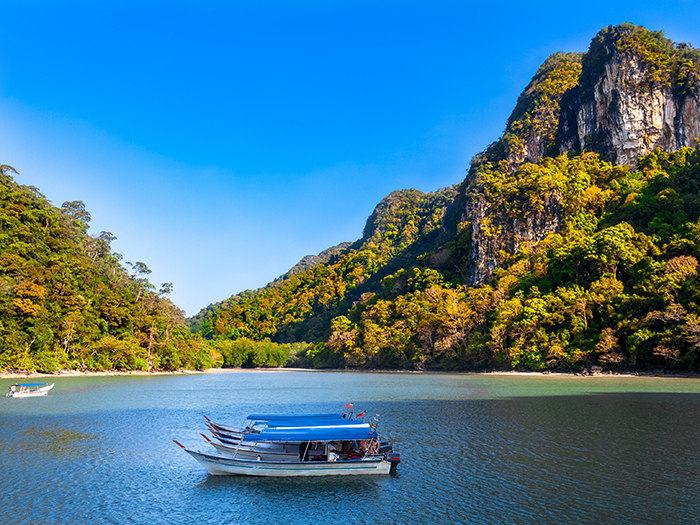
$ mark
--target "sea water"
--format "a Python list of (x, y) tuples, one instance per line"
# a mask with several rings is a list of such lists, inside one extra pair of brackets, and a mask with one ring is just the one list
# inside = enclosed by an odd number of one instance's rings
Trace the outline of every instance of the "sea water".
[[(3, 523), (74, 524), (369, 524), (373, 523), (420, 524), (453, 523), (478, 524), (664, 524), (700, 523), (700, 379), (628, 377), (596, 377), (276, 371), (241, 371), (194, 375), (103, 377), (56, 377), (56, 386), (46, 398), (0, 399), (0, 517)], [(214, 451), (199, 433), (206, 433), (204, 415), (220, 423), (241, 424), (248, 413), (340, 412), (350, 402), (367, 413), (366, 422), (377, 418), (380, 435), (391, 441), (402, 460), (395, 475), (382, 476), (302, 478), (258, 478), (208, 475), (198, 463), (171, 441), (175, 439), (193, 449)], [(0, 393), (16, 380), (2, 379)]]

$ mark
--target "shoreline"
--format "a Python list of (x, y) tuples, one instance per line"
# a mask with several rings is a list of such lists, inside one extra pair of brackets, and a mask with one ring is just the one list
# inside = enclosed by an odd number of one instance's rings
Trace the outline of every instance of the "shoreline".
[(80, 377), (134, 376), (178, 375), (190, 375), (206, 373), (209, 371), (184, 370), (170, 371), (88, 371), (66, 370), (62, 370), (54, 373), (18, 371), (0, 371), (0, 379), (20, 379), (43, 378)]
[(356, 372), (369, 373), (426, 374), (448, 374), (508, 376), (521, 377), (597, 377), (601, 378), (640, 377), (669, 378), (700, 379), (700, 374), (690, 372), (676, 373), (668, 371), (637, 371), (601, 372), (588, 374), (562, 371), (506, 371), (502, 370), (480, 371), (429, 371), (407, 370), (364, 370), (330, 369), (281, 368), (214, 368), (202, 370), (151, 371), (92, 371), (62, 370), (54, 373), (19, 371), (0, 371), (0, 379), (19, 379), (77, 377), (99, 377), (181, 375), (263, 372), (318, 372), (351, 373)]

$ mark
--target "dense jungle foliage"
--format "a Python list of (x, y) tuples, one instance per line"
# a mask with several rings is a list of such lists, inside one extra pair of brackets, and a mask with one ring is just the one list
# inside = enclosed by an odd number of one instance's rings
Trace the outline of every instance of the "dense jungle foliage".
[[(358, 295), (358, 290), (363, 290), (373, 283), (378, 275), (385, 275), (388, 268), (400, 267), (413, 260), (418, 253), (415, 249), (416, 242), (438, 235), (447, 206), (454, 198), (455, 190), (451, 188), (427, 195), (416, 190), (394, 192), (383, 200), (368, 222), (363, 240), (335, 254), (327, 263), (315, 265), (284, 280), (273, 283), (261, 291), (239, 294), (222, 303), (223, 308), (207, 316), (197, 330), (208, 338), (224, 337), (228, 339), (249, 338), (255, 340), (276, 336), (279, 340), (290, 342), (307, 338), (318, 340), (324, 336), (330, 321), (338, 311), (346, 311)], [(304, 320), (303, 326), (297, 326)]]
[[(577, 368), (599, 365), (610, 367), (698, 368), (700, 344), (700, 282), (697, 277), (700, 227), (699, 219), (700, 153), (685, 148), (670, 155), (660, 150), (641, 159), (638, 172), (604, 162), (596, 154), (550, 159), (524, 166), (512, 175), (495, 169), (482, 176), (490, 178), (487, 187), (501, 198), (500, 211), (517, 215), (537, 208), (543, 192), (560, 193), (565, 211), (562, 232), (550, 234), (544, 241), (531, 246), (526, 244), (514, 255), (507, 258), (489, 285), (469, 289), (454, 282), (442, 282), (439, 271), (416, 267), (389, 278), (392, 290), (401, 279), (406, 291), (367, 296), (345, 316), (334, 319), (328, 347), (353, 365), (408, 366), (455, 369), (483, 366), (523, 367), (528, 369)], [(427, 285), (418, 278), (433, 277)]]
[(350, 250), (329, 268), (320, 267), (281, 288), (269, 289), (249, 296), (215, 318), (208, 332), (221, 340), (236, 339), (247, 318), (257, 316), (262, 336), (274, 337), (285, 322), (298, 323), (315, 314), (314, 304), (333, 309), (352, 288), (357, 299), (345, 312), (332, 318), (326, 337), (291, 354), (290, 362), (299, 365), (460, 370), (490, 367), (535, 369), (628, 368), (670, 368), (697, 370), (700, 365), (700, 282), (697, 269), (700, 252), (700, 153), (688, 147), (670, 154), (661, 150), (640, 159), (638, 171), (610, 164), (592, 153), (544, 159), (537, 164), (526, 164), (514, 173), (493, 167), (479, 171), (489, 198), (498, 201), (496, 213), (525, 214), (541, 205), (542, 195), (552, 192), (560, 196), (565, 218), (561, 231), (536, 244), (523, 244), (516, 254), (507, 256), (490, 284), (469, 288), (460, 283), (459, 273), (449, 271), (460, 249), (460, 238), (414, 259), (414, 264), (373, 279), (382, 286), (360, 293), (358, 282), (378, 274), (382, 255), (405, 249), (407, 240), (426, 246), (425, 239), (416, 234), (415, 224), (438, 224), (445, 207), (420, 207), (437, 201), (435, 196), (413, 194), (380, 218), (383, 225), (358, 249)]
[(110, 243), (116, 238), (108, 231), (97, 236), (87, 235), (90, 216), (81, 201), (67, 202), (60, 208), (53, 207), (35, 187), (18, 185), (13, 179), (14, 169), (4, 164), (0, 169), (0, 370), (15, 369), (49, 371), (64, 369), (91, 370), (139, 370), (191, 368), (198, 369), (211, 367), (213, 362), (209, 344), (199, 336), (194, 336), (184, 327), (184, 315), (167, 297), (173, 286), (168, 282), (157, 292), (145, 277), (150, 271), (144, 263), (124, 263), (131, 266), (131, 274), (121, 265), (121, 255), (110, 253)]
[[(223, 341), (245, 338), (280, 342), (313, 341), (311, 345), (290, 353), (288, 362), (299, 366), (404, 368), (457, 370), (489, 367), (537, 369), (602, 367), (698, 369), (700, 341), (697, 269), (700, 204), (698, 200), (698, 151), (686, 148), (672, 154), (660, 150), (639, 160), (638, 169), (613, 165), (593, 153), (559, 155), (556, 139), (562, 97), (599, 73), (613, 54), (634, 55), (646, 64), (647, 76), (636, 89), (644, 90), (660, 82), (682, 95), (695, 91), (700, 69), (700, 53), (686, 44), (675, 45), (661, 33), (630, 24), (605, 28), (594, 38), (588, 53), (553, 54), (540, 68), (518, 100), (502, 138), (475, 157), (463, 185), (427, 195), (413, 190), (395, 192), (384, 200), (370, 218), (362, 239), (327, 261), (260, 290), (237, 295), (204, 313), (194, 328), (208, 339)], [(473, 226), (460, 215), (469, 201), (487, 203), (488, 214), (479, 225), (481, 233), (508, 223), (528, 224), (528, 215), (557, 212), (560, 226), (540, 242), (509, 242), (520, 247), (515, 253), (504, 244), (492, 282), (478, 287), (467, 287), (466, 269), (472, 261)], [(493, 239), (502, 239), (502, 231), (492, 231)]]

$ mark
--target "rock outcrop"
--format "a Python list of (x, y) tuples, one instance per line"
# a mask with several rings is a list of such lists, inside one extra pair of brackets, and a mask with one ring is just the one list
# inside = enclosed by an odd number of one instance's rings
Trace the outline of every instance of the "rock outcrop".
[(583, 70), (579, 84), (563, 96), (557, 141), (559, 152), (590, 150), (600, 154), (617, 164), (625, 164), (635, 167), (637, 158), (652, 152), (658, 147), (671, 151), (687, 146), (694, 146), (696, 138), (700, 137), (700, 91), (693, 62), (693, 51), (686, 45), (676, 46), (662, 36), (630, 25), (609, 28), (598, 34), (583, 62)]
[(505, 254), (515, 253), (523, 243), (534, 244), (542, 240), (548, 233), (560, 231), (563, 215), (562, 197), (559, 193), (550, 191), (543, 198), (543, 207), (541, 211), (522, 215), (504, 212), (498, 204), (490, 202), (483, 195), (475, 196), (469, 211), (472, 225), (472, 246), (471, 255), (466, 275), (468, 284), (473, 285), (488, 282), (496, 268), (499, 267)]
[(466, 273), (469, 286), (487, 283), (505, 255), (515, 253), (523, 243), (541, 241), (549, 232), (559, 232), (562, 222), (561, 196), (553, 190), (542, 196), (544, 206), (539, 210), (520, 210), (524, 213), (513, 214), (512, 207), (488, 198), (481, 175), (491, 169), (514, 175), (525, 163), (536, 163), (540, 158), (568, 153), (594, 152), (615, 163), (636, 167), (637, 158), (652, 152), (657, 148), (673, 151), (685, 146), (694, 146), (700, 135), (700, 52), (685, 44), (674, 44), (660, 33), (629, 24), (603, 29), (593, 40), (586, 54), (555, 54), (545, 62), (521, 96), (509, 120), (503, 137), (474, 158), (456, 204), (461, 210), (461, 222), (471, 226), (471, 253)]

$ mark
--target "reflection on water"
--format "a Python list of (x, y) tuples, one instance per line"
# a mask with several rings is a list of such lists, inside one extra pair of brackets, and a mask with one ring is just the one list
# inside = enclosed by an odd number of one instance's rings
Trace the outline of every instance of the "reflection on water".
[[(700, 515), (700, 460), (697, 453), (700, 435), (700, 380), (637, 378), (575, 378), (425, 374), (248, 372), (206, 375), (112, 378), (59, 378), (50, 396), (28, 400), (1, 399), (0, 405), (0, 501), (5, 523), (268, 523), (433, 523), (437, 520), (451, 523), (697, 523)], [(380, 432), (394, 443), (403, 460), (396, 475), (350, 478), (267, 479), (211, 476), (170, 441), (174, 439), (206, 451), (203, 415), (237, 424), (251, 412), (338, 412), (349, 400), (369, 414), (380, 413)]]

